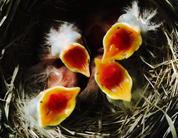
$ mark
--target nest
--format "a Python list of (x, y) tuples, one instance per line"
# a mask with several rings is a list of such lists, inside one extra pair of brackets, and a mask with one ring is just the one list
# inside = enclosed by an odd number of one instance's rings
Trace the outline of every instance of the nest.
[[(177, 115), (178, 107), (178, 41), (178, 34), (177, 25), (178, 17), (176, 13), (178, 12), (178, 3), (172, 0), (156, 1), (149, 0), (139, 1), (142, 12), (146, 8), (157, 9), (158, 15), (154, 20), (162, 23), (161, 28), (154, 32), (150, 32), (143, 36), (144, 43), (139, 51), (132, 57), (128, 60), (123, 62), (124, 66), (128, 69), (134, 81), (133, 96), (131, 103), (123, 102), (110, 104), (100, 89), (94, 97), (92, 102), (87, 103), (78, 103), (76, 109), (72, 115), (59, 126), (47, 129), (31, 126), (27, 120), (22, 109), (24, 108), (24, 101), (29, 99), (34, 92), (38, 92), (44, 89), (45, 74), (37, 72), (33, 72), (28, 68), (31, 68), (40, 62), (40, 56), (43, 49), (45, 33), (48, 31), (50, 26), (55, 24), (59, 21), (63, 20), (77, 23), (83, 31), (84, 38), (87, 45), (93, 44), (87, 41), (90, 37), (85, 32), (87, 29), (88, 24), (92, 24), (92, 16), (96, 13), (104, 12), (104, 14), (110, 11), (114, 8), (118, 16), (122, 13), (123, 7), (127, 7), (130, 1), (118, 1), (114, 0), (110, 1), (87, 1), (83, 2), (79, 0), (65, 1), (61, 0), (57, 1), (43, 0), (45, 1), (35, 0), (32, 1), (28, 0), (7, 1), (0, 2), (0, 46), (1, 50), (0, 65), (1, 80), (0, 105), (0, 133), (3, 138), (8, 137), (56, 137), (145, 137), (177, 137), (178, 123)], [(90, 53), (96, 52), (91, 48)]]

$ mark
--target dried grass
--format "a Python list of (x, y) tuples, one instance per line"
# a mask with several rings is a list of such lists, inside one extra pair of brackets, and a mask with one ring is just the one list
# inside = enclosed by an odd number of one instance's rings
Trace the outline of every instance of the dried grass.
[[(79, 118), (75, 113), (71, 118), (59, 126), (47, 129), (40, 128), (27, 120), (28, 116), (25, 116), (24, 109), (26, 102), (34, 96), (32, 92), (35, 90), (36, 92), (40, 91), (40, 88), (32, 87), (36, 84), (29, 85), (29, 80), (28, 85), (22, 81), (23, 75), (22, 70), (18, 64), (11, 75), (6, 75), (2, 65), (2, 61), (6, 60), (7, 56), (3, 56), (9, 51), (7, 49), (14, 45), (17, 41), (22, 39), (25, 33), (14, 38), (7, 44), (0, 38), (1, 54), (1, 71), (0, 69), (2, 84), (2, 90), (0, 96), (0, 132), (3, 137), (24, 137), (31, 138), (47, 137), (51, 138), (64, 137), (97, 137), (95, 138), (104, 137), (121, 137), (125, 138), (132, 137), (171, 137), (176, 138), (177, 136), (178, 112), (178, 44), (178, 30), (176, 29), (177, 21), (175, 21), (175, 24), (171, 24), (169, 28), (165, 23), (160, 31), (166, 39), (165, 43), (161, 43), (161, 47), (157, 47), (157, 45), (152, 45), (152, 43), (145, 43), (147, 49), (143, 49), (149, 53), (150, 53), (150, 57), (148, 58), (141, 54), (138, 59), (143, 65), (144, 72), (140, 75), (144, 78), (145, 82), (140, 88), (134, 90), (133, 95), (133, 99), (131, 103), (121, 102), (116, 106), (114, 106), (108, 102), (103, 94), (99, 92), (100, 97), (97, 104), (98, 108), (88, 108), (88, 110), (79, 111), (77, 109), (76, 113), (81, 113)], [(1, 19), (0, 24), (0, 30), (4, 32), (0, 35), (3, 39), (7, 37), (8, 29), (18, 7), (20, 0), (15, 1), (11, 0), (5, 0), (0, 3), (0, 11), (6, 10), (6, 12), (0, 15)], [(45, 74), (33, 74), (30, 80), (45, 80)], [(166, 7), (171, 7), (170, 11), (174, 13), (176, 9), (172, 1), (164, 0)], [(33, 4), (28, 1), (26, 2), (30, 5), (23, 5), (30, 8), (34, 6), (38, 1), (33, 1)], [(151, 46), (151, 48), (147, 47)]]

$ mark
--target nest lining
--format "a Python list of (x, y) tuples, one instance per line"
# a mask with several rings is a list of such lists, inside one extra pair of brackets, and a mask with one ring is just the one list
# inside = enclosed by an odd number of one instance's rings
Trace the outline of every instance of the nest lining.
[[(44, 87), (43, 83), (45, 79), (44, 74), (33, 73), (32, 77), (30, 81), (35, 83), (38, 82), (38, 86), (34, 88), (34, 84), (27, 83), (28, 86), (22, 82), (24, 75), (23, 76), (24, 69), (19, 66), (14, 70), (13, 67), (16, 65), (12, 65), (13, 75), (5, 75), (4, 66), (1, 65), (2, 80), (3, 80), (2, 86), (4, 92), (1, 96), (0, 119), (2, 120), (1, 127), (2, 136), (23, 137), (122, 137), (135, 137), (133, 136), (142, 137), (153, 137), (157, 135), (164, 137), (172, 136), (176, 137), (177, 111), (177, 96), (178, 92), (177, 89), (178, 85), (177, 60), (178, 55), (177, 46), (177, 39), (178, 35), (177, 30), (172, 27), (171, 29), (167, 27), (166, 23), (159, 33), (163, 35), (166, 40), (157, 47), (157, 40), (152, 42), (148, 39), (144, 44), (140, 52), (133, 58), (138, 60), (140, 67), (138, 72), (136, 73), (130, 69), (134, 76), (135, 74), (142, 72), (141, 77), (144, 81), (144, 86), (136, 79), (135, 85), (139, 85), (134, 87), (133, 99), (131, 104), (125, 102), (115, 106), (107, 102), (106, 97), (100, 92), (98, 92), (97, 103), (94, 104), (96, 108), (91, 107), (86, 110), (78, 108), (71, 117), (59, 126), (48, 130), (29, 125), (31, 123), (26, 120), (23, 112), (19, 112), (24, 108), (23, 102), (28, 98), (25, 93), (31, 93), (35, 90), (37, 92), (41, 91)], [(23, 42), (23, 35), (18, 37), (7, 45), (2, 44), (2, 48), (5, 48), (5, 53), (1, 60), (1, 64), (9, 61), (9, 51), (13, 53), (15, 49), (17, 49), (20, 42)], [(32, 45), (34, 41), (27, 37), (31, 43)], [(80, 118), (75, 114), (80, 113)], [(153, 33), (149, 36), (155, 36)], [(9, 133), (5, 135), (6, 132), (10, 132)], [(166, 5), (169, 6), (170, 2)], [(173, 9), (174, 6), (170, 5)], [(9, 46), (10, 50), (7, 49)], [(3, 49), (2, 54), (3, 56)]]

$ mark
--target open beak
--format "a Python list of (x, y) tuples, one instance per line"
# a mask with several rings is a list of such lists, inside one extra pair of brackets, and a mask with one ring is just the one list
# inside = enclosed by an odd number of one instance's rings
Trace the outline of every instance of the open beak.
[(90, 58), (90, 57), (87, 50), (86, 51), (85, 47), (78, 43), (73, 43), (61, 52), (60, 57), (62, 61), (68, 69), (74, 72), (80, 73), (88, 77), (90, 76), (89, 66)]
[(117, 100), (122, 100), (129, 101), (131, 100), (131, 96), (132, 80), (126, 69), (123, 67), (118, 63), (114, 61), (109, 61), (104, 62), (100, 59), (99, 58), (95, 58), (96, 71), (95, 75), (95, 79), (100, 88), (110, 99)]
[(104, 37), (103, 41), (104, 51), (103, 60), (108, 60), (112, 59), (119, 60), (125, 59), (129, 57), (139, 48), (142, 43), (142, 38), (139, 30), (128, 25), (123, 23), (115, 23), (107, 32), (105, 36)]
[(79, 87), (67, 88), (59, 86), (51, 88), (50, 88), (42, 92), (41, 95), (42, 95), (39, 101), (38, 108), (39, 114), (38, 119), (39, 117), (39, 124), (41, 127), (54, 126), (58, 125), (63, 121), (71, 114), (75, 107), (76, 103), (76, 97), (78, 94), (80, 90), (80, 88)]

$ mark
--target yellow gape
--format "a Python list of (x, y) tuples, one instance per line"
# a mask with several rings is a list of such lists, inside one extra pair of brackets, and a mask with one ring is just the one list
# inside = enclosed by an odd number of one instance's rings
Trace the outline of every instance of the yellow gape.
[(81, 44), (83, 44), (82, 37), (79, 30), (78, 29), (75, 25), (69, 23), (65, 23), (61, 25), (59, 25), (57, 29), (51, 28), (49, 34), (48, 32), (46, 40), (47, 39), (46, 43), (50, 46), (50, 54), (53, 56), (57, 58), (60, 58), (65, 65), (70, 71), (80, 73), (88, 77), (90, 76), (89, 67), (90, 57), (88, 52), (86, 48)]
[(97, 58), (96, 57), (95, 62), (96, 68), (95, 79), (100, 88), (110, 99), (117, 100), (122, 100), (129, 101), (131, 100), (131, 96), (132, 80), (126, 69), (123, 67), (118, 63), (114, 61), (110, 61), (102, 62), (102, 60)]
[(60, 55), (60, 58), (65, 65), (68, 69), (74, 72), (77, 72), (82, 74), (88, 77), (90, 76), (89, 66), (90, 58), (90, 57), (87, 50), (86, 51), (85, 47), (78, 43), (72, 43), (72, 44), (62, 51)]
[(142, 43), (142, 38), (140, 32), (137, 28), (130, 27), (128, 24), (122, 23), (115, 23), (107, 32), (105, 36), (104, 37), (103, 41), (104, 51), (103, 60), (112, 60), (110, 59), (120, 60), (128, 58), (139, 48)]
[(54, 126), (58, 125), (63, 121), (71, 114), (75, 107), (76, 103), (76, 97), (78, 94), (80, 90), (80, 88), (79, 87), (67, 88), (58, 86), (46, 90), (41, 93), (42, 96), (41, 97), (38, 104), (38, 111), (39, 115), (38, 116), (39, 124), (41, 127)]

